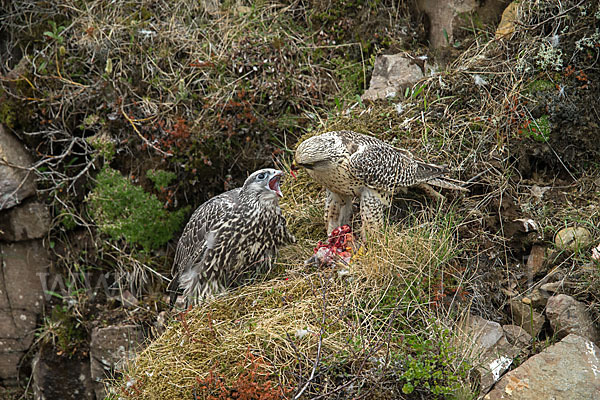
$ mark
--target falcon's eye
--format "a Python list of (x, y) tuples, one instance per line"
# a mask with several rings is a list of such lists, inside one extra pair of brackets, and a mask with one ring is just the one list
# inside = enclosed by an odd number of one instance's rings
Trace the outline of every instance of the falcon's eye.
[(260, 173), (257, 177), (257, 179), (261, 180), (265, 179), (265, 173)]

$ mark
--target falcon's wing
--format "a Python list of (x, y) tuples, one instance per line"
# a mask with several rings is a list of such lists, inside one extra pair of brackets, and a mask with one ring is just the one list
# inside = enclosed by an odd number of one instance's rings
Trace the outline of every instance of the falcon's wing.
[(241, 189), (237, 188), (221, 194), (212, 198), (197, 208), (188, 222), (178, 243), (174, 261), (172, 274), (174, 275), (181, 271), (186, 270), (188, 266), (196, 262), (198, 258), (203, 251), (208, 232), (214, 229), (235, 206), (238, 202), (239, 193)]
[(414, 159), (408, 151), (393, 147), (382, 142), (382, 144), (365, 144), (359, 145), (351, 156), (348, 165), (351, 173), (364, 182), (365, 186), (377, 190), (389, 192), (394, 192), (400, 187), (410, 186), (443, 175), (447, 172), (446, 168), (425, 163)]

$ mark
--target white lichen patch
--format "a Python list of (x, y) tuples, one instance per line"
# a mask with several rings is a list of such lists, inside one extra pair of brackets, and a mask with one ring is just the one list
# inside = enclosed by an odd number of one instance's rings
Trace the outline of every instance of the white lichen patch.
[(595, 346), (591, 342), (587, 341), (585, 342), (586, 348), (587, 350), (591, 357), (590, 356), (591, 362), (591, 368), (594, 375), (596, 377), (600, 376), (600, 360), (597, 355)]
[(502, 373), (509, 367), (512, 362), (512, 359), (507, 357), (501, 356), (501, 357), (490, 362), (489, 367), (493, 377), (494, 382), (498, 381)]

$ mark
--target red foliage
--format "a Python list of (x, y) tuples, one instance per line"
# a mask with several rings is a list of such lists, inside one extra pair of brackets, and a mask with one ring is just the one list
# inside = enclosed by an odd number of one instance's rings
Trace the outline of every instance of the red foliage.
[[(223, 378), (211, 371), (207, 377), (203, 379), (196, 377), (197, 385), (194, 389), (194, 400), (272, 400), (285, 399), (291, 390), (282, 387), (268, 376), (263, 370), (269, 365), (262, 357), (258, 357), (254, 355), (248, 350), (244, 362), (239, 364), (245, 369), (231, 385), (227, 386), (224, 382)], [(245, 365), (250, 361), (250, 366)]]

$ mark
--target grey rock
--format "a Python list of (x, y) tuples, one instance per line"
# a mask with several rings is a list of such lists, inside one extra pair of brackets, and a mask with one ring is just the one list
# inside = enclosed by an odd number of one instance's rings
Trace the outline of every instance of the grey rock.
[(561, 286), (562, 287), (564, 282), (560, 281), (558, 282), (546, 283), (540, 286), (540, 289), (547, 292), (554, 293), (558, 292)]
[(28, 197), (36, 193), (36, 189), (34, 173), (27, 170), (33, 163), (33, 159), (18, 139), (8, 132), (0, 124), (0, 210), (7, 209), (19, 204)]
[(49, 266), (49, 259), (47, 251), (42, 245), (41, 239), (11, 243), (0, 242), (0, 263), (2, 270), (0, 277), (0, 379), (6, 383), (13, 383), (17, 376), (17, 369), (20, 359), (29, 348), (33, 340), (37, 319), (42, 310), (44, 299), (42, 280), (44, 280)]
[(505, 335), (509, 343), (521, 349), (524, 349), (530, 346), (533, 340), (532, 336), (519, 326), (515, 325), (503, 325), (502, 327)]
[(471, 24), (470, 15), (476, 15), (477, 22), (485, 25), (499, 23), (503, 11), (510, 2), (506, 0), (490, 0), (486, 1), (470, 0), (417, 0), (417, 7), (428, 16), (430, 23), (429, 41), (432, 47), (437, 49), (453, 45), (457, 39), (460, 39), (460, 33), (468, 32), (464, 28), (471, 29)]
[(112, 377), (116, 373), (122, 372), (124, 364), (135, 357), (136, 352), (140, 347), (144, 339), (142, 330), (137, 325), (123, 325), (121, 326), (110, 326), (103, 328), (95, 328), (92, 332), (90, 346), (90, 357), (91, 375), (94, 385), (96, 397), (101, 399), (106, 396), (105, 386), (103, 380), (108, 377)]
[[(0, 381), (2, 385), (8, 387), (13, 386), (17, 386), (19, 382), (17, 381), (19, 364), (24, 353), (22, 349), (22, 345), (16, 341), (8, 339), (0, 339), (0, 348), (2, 352), (0, 354)], [(14, 351), (9, 351), (9, 348), (19, 349)]]
[(393, 55), (380, 55), (376, 59), (372, 76), (368, 90), (360, 97), (364, 100), (370, 100), (383, 99), (397, 96), (399, 92), (409, 86), (411, 86), (423, 77), (423, 73), (420, 67), (413, 60), (402, 54), (397, 54)]
[(48, 208), (46, 205), (36, 201), (27, 202), (17, 207), (14, 207), (8, 210), (0, 211), (0, 240), (11, 241), (18, 241), (42, 238), (47, 234), (50, 228), (50, 216)]
[(59, 356), (55, 354), (52, 348), (48, 346), (42, 346), (32, 363), (32, 368), (34, 397), (36, 400), (53, 399), (71, 399), (75, 400), (84, 399), (95, 400), (95, 396), (90, 375), (89, 359), (80, 359), (76, 357)]
[(512, 299), (509, 301), (510, 315), (514, 324), (521, 327), (533, 337), (537, 337), (541, 330), (545, 321), (545, 317), (534, 309), (532, 305), (523, 303), (520, 299)]
[(560, 342), (549, 347), (540, 353), (530, 358), (517, 368), (506, 374), (484, 398), (486, 400), (497, 400), (504, 399), (527, 400), (552, 399), (557, 400), (588, 399), (598, 399), (600, 394), (600, 349), (592, 342), (580, 336), (572, 334), (566, 337)]
[(583, 227), (568, 227), (562, 229), (558, 231), (555, 237), (555, 244), (558, 249), (566, 251), (575, 251), (580, 248), (586, 247), (592, 244), (592, 236), (589, 230)]
[(600, 340), (600, 335), (587, 309), (586, 305), (565, 294), (558, 294), (550, 298), (547, 303), (546, 310), (546, 315), (554, 331), (558, 338), (562, 338), (572, 333), (586, 338), (596, 343)]
[(458, 336), (459, 343), (455, 347), (467, 352), (466, 357), (472, 361), (475, 368), (480, 372), (481, 378), (481, 391), (484, 393), (493, 385), (508, 368), (512, 364), (513, 358), (520, 353), (520, 349), (514, 346), (508, 342), (501, 326), (495, 322), (486, 320), (478, 316), (472, 315), (468, 315), (459, 326), (460, 332)]
[(529, 295), (532, 304), (535, 308), (542, 309), (546, 306), (547, 302), (550, 297), (550, 293), (547, 292), (537, 288), (534, 288)]

